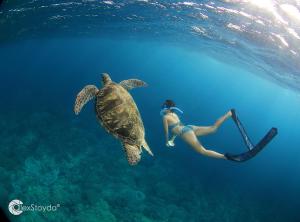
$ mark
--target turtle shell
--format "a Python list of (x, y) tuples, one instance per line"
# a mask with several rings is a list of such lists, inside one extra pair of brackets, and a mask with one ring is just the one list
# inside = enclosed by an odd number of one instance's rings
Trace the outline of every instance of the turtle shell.
[(144, 139), (144, 128), (142, 120), (138, 109), (131, 95), (120, 85), (113, 82), (107, 84), (97, 93), (95, 103), (95, 110), (97, 118), (101, 124), (106, 130), (117, 138), (127, 143), (140, 146)]

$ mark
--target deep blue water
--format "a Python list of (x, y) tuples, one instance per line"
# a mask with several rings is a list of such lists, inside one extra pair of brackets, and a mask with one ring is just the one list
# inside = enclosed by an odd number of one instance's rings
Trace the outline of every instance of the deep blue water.
[[(293, 68), (281, 66), (285, 71), (279, 79), (277, 75), (282, 70), (275, 66), (268, 66), (266, 61), (271, 58), (250, 56), (246, 50), (233, 46), (227, 50), (217, 42), (180, 37), (182, 29), (171, 23), (161, 38), (145, 31), (136, 32), (117, 29), (121, 24), (135, 27), (128, 20), (115, 22), (109, 11), (105, 21), (100, 27), (109, 32), (101, 35), (94, 30), (84, 35), (77, 35), (87, 21), (83, 19), (81, 23), (65, 32), (50, 26), (48, 31), (37, 25), (35, 31), (14, 36), (14, 27), (7, 28), (10, 23), (2, 18), (0, 22), (0, 30), (10, 31), (1, 35), (0, 56), (1, 77), (0, 98), (0, 151), (0, 204), (12, 221), (202, 221), (299, 221), (300, 193), (300, 153), (299, 149), (300, 115), (300, 100), (297, 84), (297, 72), (293, 71), (296, 64), (274, 48), (276, 60), (269, 64), (294, 64)], [(273, 125), (279, 129), (279, 134), (259, 155), (244, 164), (209, 158), (199, 155), (178, 138), (174, 149), (165, 147), (162, 123), (159, 113), (161, 105), (165, 99), (173, 99), (184, 112), (182, 120), (186, 124), (209, 125), (234, 106), (252, 139), (256, 143)], [(77, 93), (87, 84), (101, 85), (101, 72), (108, 72), (115, 82), (130, 78), (138, 78), (147, 82), (149, 86), (131, 91), (141, 113), (146, 131), (146, 138), (155, 156), (151, 157), (144, 152), (140, 164), (133, 167), (128, 165), (121, 144), (103, 130), (96, 120), (92, 101), (76, 117), (73, 112), (73, 105)], [(204, 146), (222, 153), (228, 152), (237, 153), (247, 150), (232, 120), (227, 120), (216, 134), (200, 138)], [(25, 212), (18, 216), (11, 215), (7, 209), (8, 203), (15, 198), (21, 200), (26, 204), (35, 203), (45, 205), (58, 203), (62, 206), (56, 212)], [(34, 17), (27, 15), (24, 26), (38, 24), (33, 22)], [(133, 4), (121, 13), (134, 13)], [(48, 1), (31, 1), (31, 5), (45, 3)], [(8, 13), (8, 17), (13, 16), (3, 9), (1, 15)], [(7, 7), (13, 7), (12, 2), (6, 2)], [(256, 65), (270, 70), (256, 69)], [(161, 23), (160, 18), (151, 27)], [(81, 13), (90, 5), (85, 5)], [(178, 38), (184, 41), (171, 41)], [(295, 76), (292, 82), (289, 76)]]

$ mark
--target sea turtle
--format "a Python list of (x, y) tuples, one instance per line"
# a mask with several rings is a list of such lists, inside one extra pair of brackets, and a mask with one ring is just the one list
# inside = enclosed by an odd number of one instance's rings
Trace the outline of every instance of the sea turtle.
[(128, 90), (138, 87), (148, 86), (145, 82), (137, 79), (130, 79), (121, 81), (119, 84), (112, 81), (110, 77), (107, 73), (103, 73), (102, 78), (103, 88), (99, 89), (93, 85), (86, 85), (78, 94), (75, 102), (74, 109), (75, 114), (78, 115), (85, 104), (92, 99), (95, 98), (95, 110), (97, 118), (100, 123), (105, 129), (108, 132), (121, 141), (130, 165), (136, 165), (141, 159), (142, 146), (150, 155), (154, 156), (145, 139), (145, 132), (143, 123), (138, 109), (133, 99)]

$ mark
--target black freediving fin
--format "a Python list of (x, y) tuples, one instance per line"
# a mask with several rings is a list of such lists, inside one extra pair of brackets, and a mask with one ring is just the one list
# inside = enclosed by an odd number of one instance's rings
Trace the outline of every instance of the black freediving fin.
[(232, 118), (236, 124), (239, 130), (246, 145), (249, 150), (253, 149), (253, 144), (250, 140), (250, 139), (247, 134), (244, 128), (237, 115), (236, 114), (235, 109), (231, 109), (232, 117)]
[(268, 132), (260, 141), (256, 146), (253, 146), (242, 124), (238, 118), (234, 109), (231, 110), (232, 114), (232, 117), (237, 126), (239, 130), (248, 149), (248, 151), (240, 154), (233, 154), (227, 153), (226, 152), (225, 157), (229, 160), (237, 162), (243, 162), (248, 160), (252, 158), (258, 154), (277, 134), (278, 132), (277, 128), (273, 128), (268, 131)]

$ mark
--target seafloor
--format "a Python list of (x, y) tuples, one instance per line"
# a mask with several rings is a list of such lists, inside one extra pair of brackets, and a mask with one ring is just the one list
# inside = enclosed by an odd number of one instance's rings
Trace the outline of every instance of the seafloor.
[[(146, 156), (137, 167), (130, 167), (127, 162), (119, 143), (106, 133), (91, 119), (80, 118), (76, 120), (65, 118), (61, 113), (40, 112), (26, 113), (13, 112), (9, 114), (0, 116), (0, 127), (7, 130), (0, 130), (0, 147), (1, 153), (0, 180), (6, 182), (0, 188), (1, 203), (7, 203), (11, 200), (16, 198), (28, 203), (58, 204), (62, 206), (55, 212), (46, 213), (36, 212), (25, 212), (20, 216), (10, 216), (13, 221), (34, 222), (53, 221), (71, 221), (102, 222), (125, 221), (131, 222), (162, 221), (180, 222), (185, 221), (229, 221), (270, 221), (274, 207), (265, 208), (263, 203), (259, 204), (244, 195), (226, 187), (218, 190), (210, 187), (209, 183), (199, 181), (200, 175), (193, 177), (178, 166), (179, 160), (155, 157), (155, 161)], [(282, 221), (281, 218), (275, 218), (271, 221)]]

